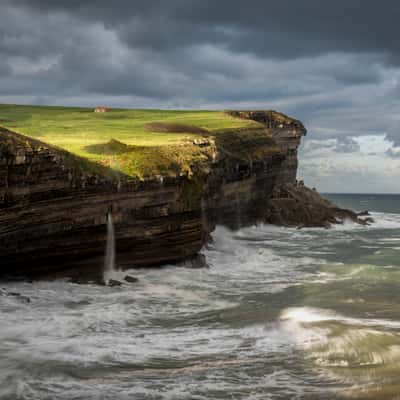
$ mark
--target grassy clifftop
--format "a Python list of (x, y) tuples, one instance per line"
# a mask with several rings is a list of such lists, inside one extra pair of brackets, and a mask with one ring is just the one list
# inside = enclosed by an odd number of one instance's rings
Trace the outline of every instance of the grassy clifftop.
[(260, 129), (264, 126), (254, 121), (241, 119), (220, 111), (175, 111), (112, 109), (105, 113), (95, 113), (93, 108), (52, 107), (34, 106), (0, 105), (0, 126), (60, 148), (73, 154), (121, 172), (129, 176), (143, 177), (159, 174), (190, 173), (191, 166), (197, 161), (206, 160), (209, 155), (201, 143), (205, 140), (209, 140), (213, 143), (217, 142), (221, 149), (234, 157), (242, 158), (261, 157), (267, 152), (276, 151), (276, 144)]

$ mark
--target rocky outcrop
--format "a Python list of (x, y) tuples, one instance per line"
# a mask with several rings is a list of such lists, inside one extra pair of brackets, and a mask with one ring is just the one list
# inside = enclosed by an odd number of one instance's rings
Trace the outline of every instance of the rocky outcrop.
[(258, 127), (223, 131), (213, 136), (205, 133), (203, 137), (192, 141), (203, 155), (202, 160), (191, 166), (192, 176), (178, 173), (171, 177), (156, 176), (145, 180), (133, 179), (28, 137), (0, 128), (0, 274), (39, 275), (68, 270), (73, 275), (102, 270), (106, 233), (107, 213), (111, 212), (115, 226), (118, 266), (122, 268), (152, 266), (198, 259), (197, 255), (217, 223), (236, 227), (259, 220), (280, 223), (285, 220), (295, 223), (295, 219), (283, 213), (282, 200), (276, 193), (296, 183), (297, 149), (306, 130), (300, 122), (273, 111), (242, 112), (231, 112), (235, 117), (251, 119), (261, 123)]
[[(324, 198), (314, 189), (309, 189), (301, 182), (294, 184), (287, 184), (275, 189), (272, 195), (268, 209), (266, 210), (264, 222), (279, 225), (291, 227), (323, 227), (327, 228), (334, 224), (341, 224), (347, 220), (364, 225), (368, 225), (374, 221), (367, 215), (357, 214), (350, 210), (339, 208), (333, 203)], [(367, 218), (361, 218), (362, 216)]]

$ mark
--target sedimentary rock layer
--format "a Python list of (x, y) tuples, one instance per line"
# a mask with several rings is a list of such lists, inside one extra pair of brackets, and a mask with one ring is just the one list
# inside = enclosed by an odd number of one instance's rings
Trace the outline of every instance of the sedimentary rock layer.
[(232, 112), (236, 117), (253, 119), (264, 124), (259, 128), (243, 131), (227, 131), (222, 134), (193, 141), (205, 154), (204, 161), (192, 166), (194, 176), (158, 177), (141, 181), (118, 174), (113, 178), (106, 178), (98, 166), (31, 138), (0, 128), (0, 274), (39, 274), (70, 268), (77, 270), (100, 267), (106, 239), (106, 220), (108, 211), (112, 213), (115, 226), (117, 249), (117, 264), (122, 267), (145, 267), (181, 261), (193, 257), (198, 253), (217, 223), (237, 226), (263, 219), (269, 207), (272, 194), (283, 185), (295, 183), (297, 166), (297, 147), (306, 131), (300, 122), (277, 112)]

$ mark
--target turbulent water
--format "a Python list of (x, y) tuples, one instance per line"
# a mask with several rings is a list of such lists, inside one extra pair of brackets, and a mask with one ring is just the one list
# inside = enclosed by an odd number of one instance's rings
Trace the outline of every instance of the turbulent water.
[(317, 399), (400, 399), (400, 196), (334, 196), (334, 200), (347, 207), (372, 210), (377, 223), (368, 228), (347, 224), (331, 229), (287, 229), (261, 225), (232, 232), (220, 226), (213, 235), (215, 241), (204, 252), (210, 265), (210, 269), (188, 269), (171, 266), (167, 268), (129, 271), (141, 281), (119, 287), (74, 284), (66, 281), (1, 283), (0, 287), (30, 297), (30, 304), (17, 296), (0, 296), (0, 399)]

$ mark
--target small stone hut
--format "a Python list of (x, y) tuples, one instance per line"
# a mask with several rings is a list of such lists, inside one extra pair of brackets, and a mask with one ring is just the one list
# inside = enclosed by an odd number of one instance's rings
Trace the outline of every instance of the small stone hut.
[(110, 108), (105, 106), (99, 106), (95, 108), (94, 112), (99, 113), (104, 113), (110, 111)]

